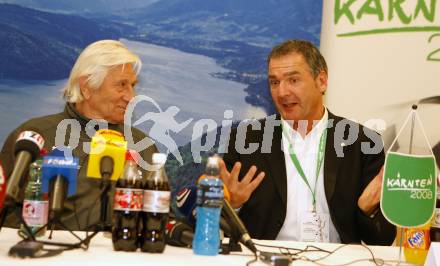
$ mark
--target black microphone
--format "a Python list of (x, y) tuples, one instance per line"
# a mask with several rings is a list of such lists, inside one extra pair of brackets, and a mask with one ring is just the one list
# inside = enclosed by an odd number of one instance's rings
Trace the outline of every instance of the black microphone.
[(114, 161), (112, 157), (106, 155), (101, 158), (100, 165), (100, 173), (102, 177), (101, 188), (102, 190), (101, 201), (100, 220), (103, 231), (107, 231), (111, 229), (111, 227), (106, 225), (107, 216), (108, 202), (109, 200), (108, 193), (111, 187), (111, 177), (114, 171)]
[(188, 224), (184, 222), (176, 220), (172, 220), (167, 224), (166, 229), (166, 240), (167, 244), (174, 246), (183, 247), (191, 247), (194, 235), (194, 231), (192, 227)]
[(33, 131), (24, 131), (19, 134), (15, 144), (14, 150), (15, 158), (14, 164), (12, 172), (7, 181), (6, 194), (5, 205), (14, 203), (18, 201), (19, 188), (22, 178), (27, 170), (30, 164), (39, 156), (40, 152), (44, 145), (44, 141), (43, 137), (39, 134)]
[(240, 242), (242, 243), (248, 248), (255, 254), (257, 250), (248, 232), (243, 223), (235, 211), (231, 206), (227, 200), (223, 201), (222, 215), (224, 215), (226, 219), (231, 226), (233, 228), (237, 230), (240, 236)]
[(109, 182), (114, 170), (114, 162), (113, 158), (108, 156), (105, 156), (101, 158), (100, 165), (100, 172), (102, 177), (105, 182)]

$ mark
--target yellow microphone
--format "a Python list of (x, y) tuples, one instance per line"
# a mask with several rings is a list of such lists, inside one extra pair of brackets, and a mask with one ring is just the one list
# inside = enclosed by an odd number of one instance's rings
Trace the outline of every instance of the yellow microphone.
[(107, 173), (111, 173), (110, 181), (116, 181), (120, 177), (124, 169), (125, 157), (127, 149), (127, 143), (122, 133), (114, 130), (105, 129), (101, 129), (96, 132), (92, 139), (91, 143), (90, 154), (88, 164), (87, 172), (87, 176), (93, 178), (102, 178), (103, 174), (103, 161), (109, 161), (107, 160), (102, 160), (111, 158), (113, 162), (113, 169)]

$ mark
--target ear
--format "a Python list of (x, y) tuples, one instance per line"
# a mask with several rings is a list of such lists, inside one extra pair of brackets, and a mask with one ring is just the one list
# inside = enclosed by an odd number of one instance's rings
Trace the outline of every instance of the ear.
[(80, 90), (82, 95), (86, 100), (90, 98), (91, 92), (89, 86), (87, 84), (87, 76), (81, 76), (79, 79), (79, 84)]
[(316, 81), (319, 91), (323, 94), (325, 93), (328, 85), (328, 76), (326, 72), (325, 71), (321, 71), (318, 75), (316, 79)]

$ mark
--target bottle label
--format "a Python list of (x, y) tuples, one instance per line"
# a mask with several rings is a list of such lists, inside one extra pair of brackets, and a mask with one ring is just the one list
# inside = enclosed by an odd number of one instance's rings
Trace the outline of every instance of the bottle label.
[(141, 211), (142, 209), (143, 197), (143, 190), (141, 189), (118, 188), (117, 188), (115, 189), (114, 202), (114, 210), (131, 211)]
[(201, 207), (216, 208), (221, 208), (223, 203), (224, 194), (223, 190), (223, 186), (216, 186), (204, 185), (202, 184), (198, 186), (197, 195), (197, 206)]
[(48, 219), (48, 201), (26, 200), (24, 200), (23, 203), (22, 214), (23, 218), (26, 222), (27, 225), (31, 227), (38, 226), (42, 226), (46, 224)]
[(405, 229), (405, 237), (404, 246), (405, 248), (414, 249), (427, 250), (429, 249), (430, 241), (430, 236), (429, 229), (413, 228), (407, 228), (409, 229)]
[(440, 228), (440, 208), (436, 208), (434, 211), (434, 216), (433, 214), (432, 222), (431, 226), (436, 228)]
[(170, 205), (170, 199), (171, 195), (170, 191), (143, 190), (143, 211), (146, 212), (165, 213), (169, 213)]

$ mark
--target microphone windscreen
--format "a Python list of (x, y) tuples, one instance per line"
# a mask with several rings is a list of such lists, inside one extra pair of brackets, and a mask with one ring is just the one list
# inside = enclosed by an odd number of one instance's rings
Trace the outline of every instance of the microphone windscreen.
[(75, 157), (53, 156), (54, 155), (60, 155), (55, 149), (54, 153), (50, 153), (47, 156), (43, 157), (42, 174), (42, 189), (45, 193), (49, 192), (49, 186), (51, 179), (59, 175), (64, 177), (68, 182), (68, 195), (70, 196), (75, 194), (77, 190), (77, 177), (79, 165), (79, 159)]
[(111, 180), (116, 181), (121, 175), (123, 171), (124, 167), (126, 153), (127, 147), (127, 143), (122, 133), (114, 130), (105, 129), (101, 129), (96, 132), (92, 139), (87, 171), (87, 176), (94, 178), (101, 178), (100, 163), (102, 158), (105, 156), (111, 157), (114, 162), (113, 174), (112, 172)]
[(23, 131), (18, 135), (14, 148), (14, 154), (16, 155), (20, 152), (25, 151), (30, 153), (32, 157), (32, 161), (33, 161), (39, 156), (40, 152), (43, 148), (44, 144), (44, 138), (39, 134), (33, 131)]
[(188, 224), (186, 222), (175, 220), (171, 220), (173, 221), (169, 221), (166, 227), (166, 241), (168, 245), (176, 246), (180, 247), (191, 246), (194, 234), (193, 228)]

